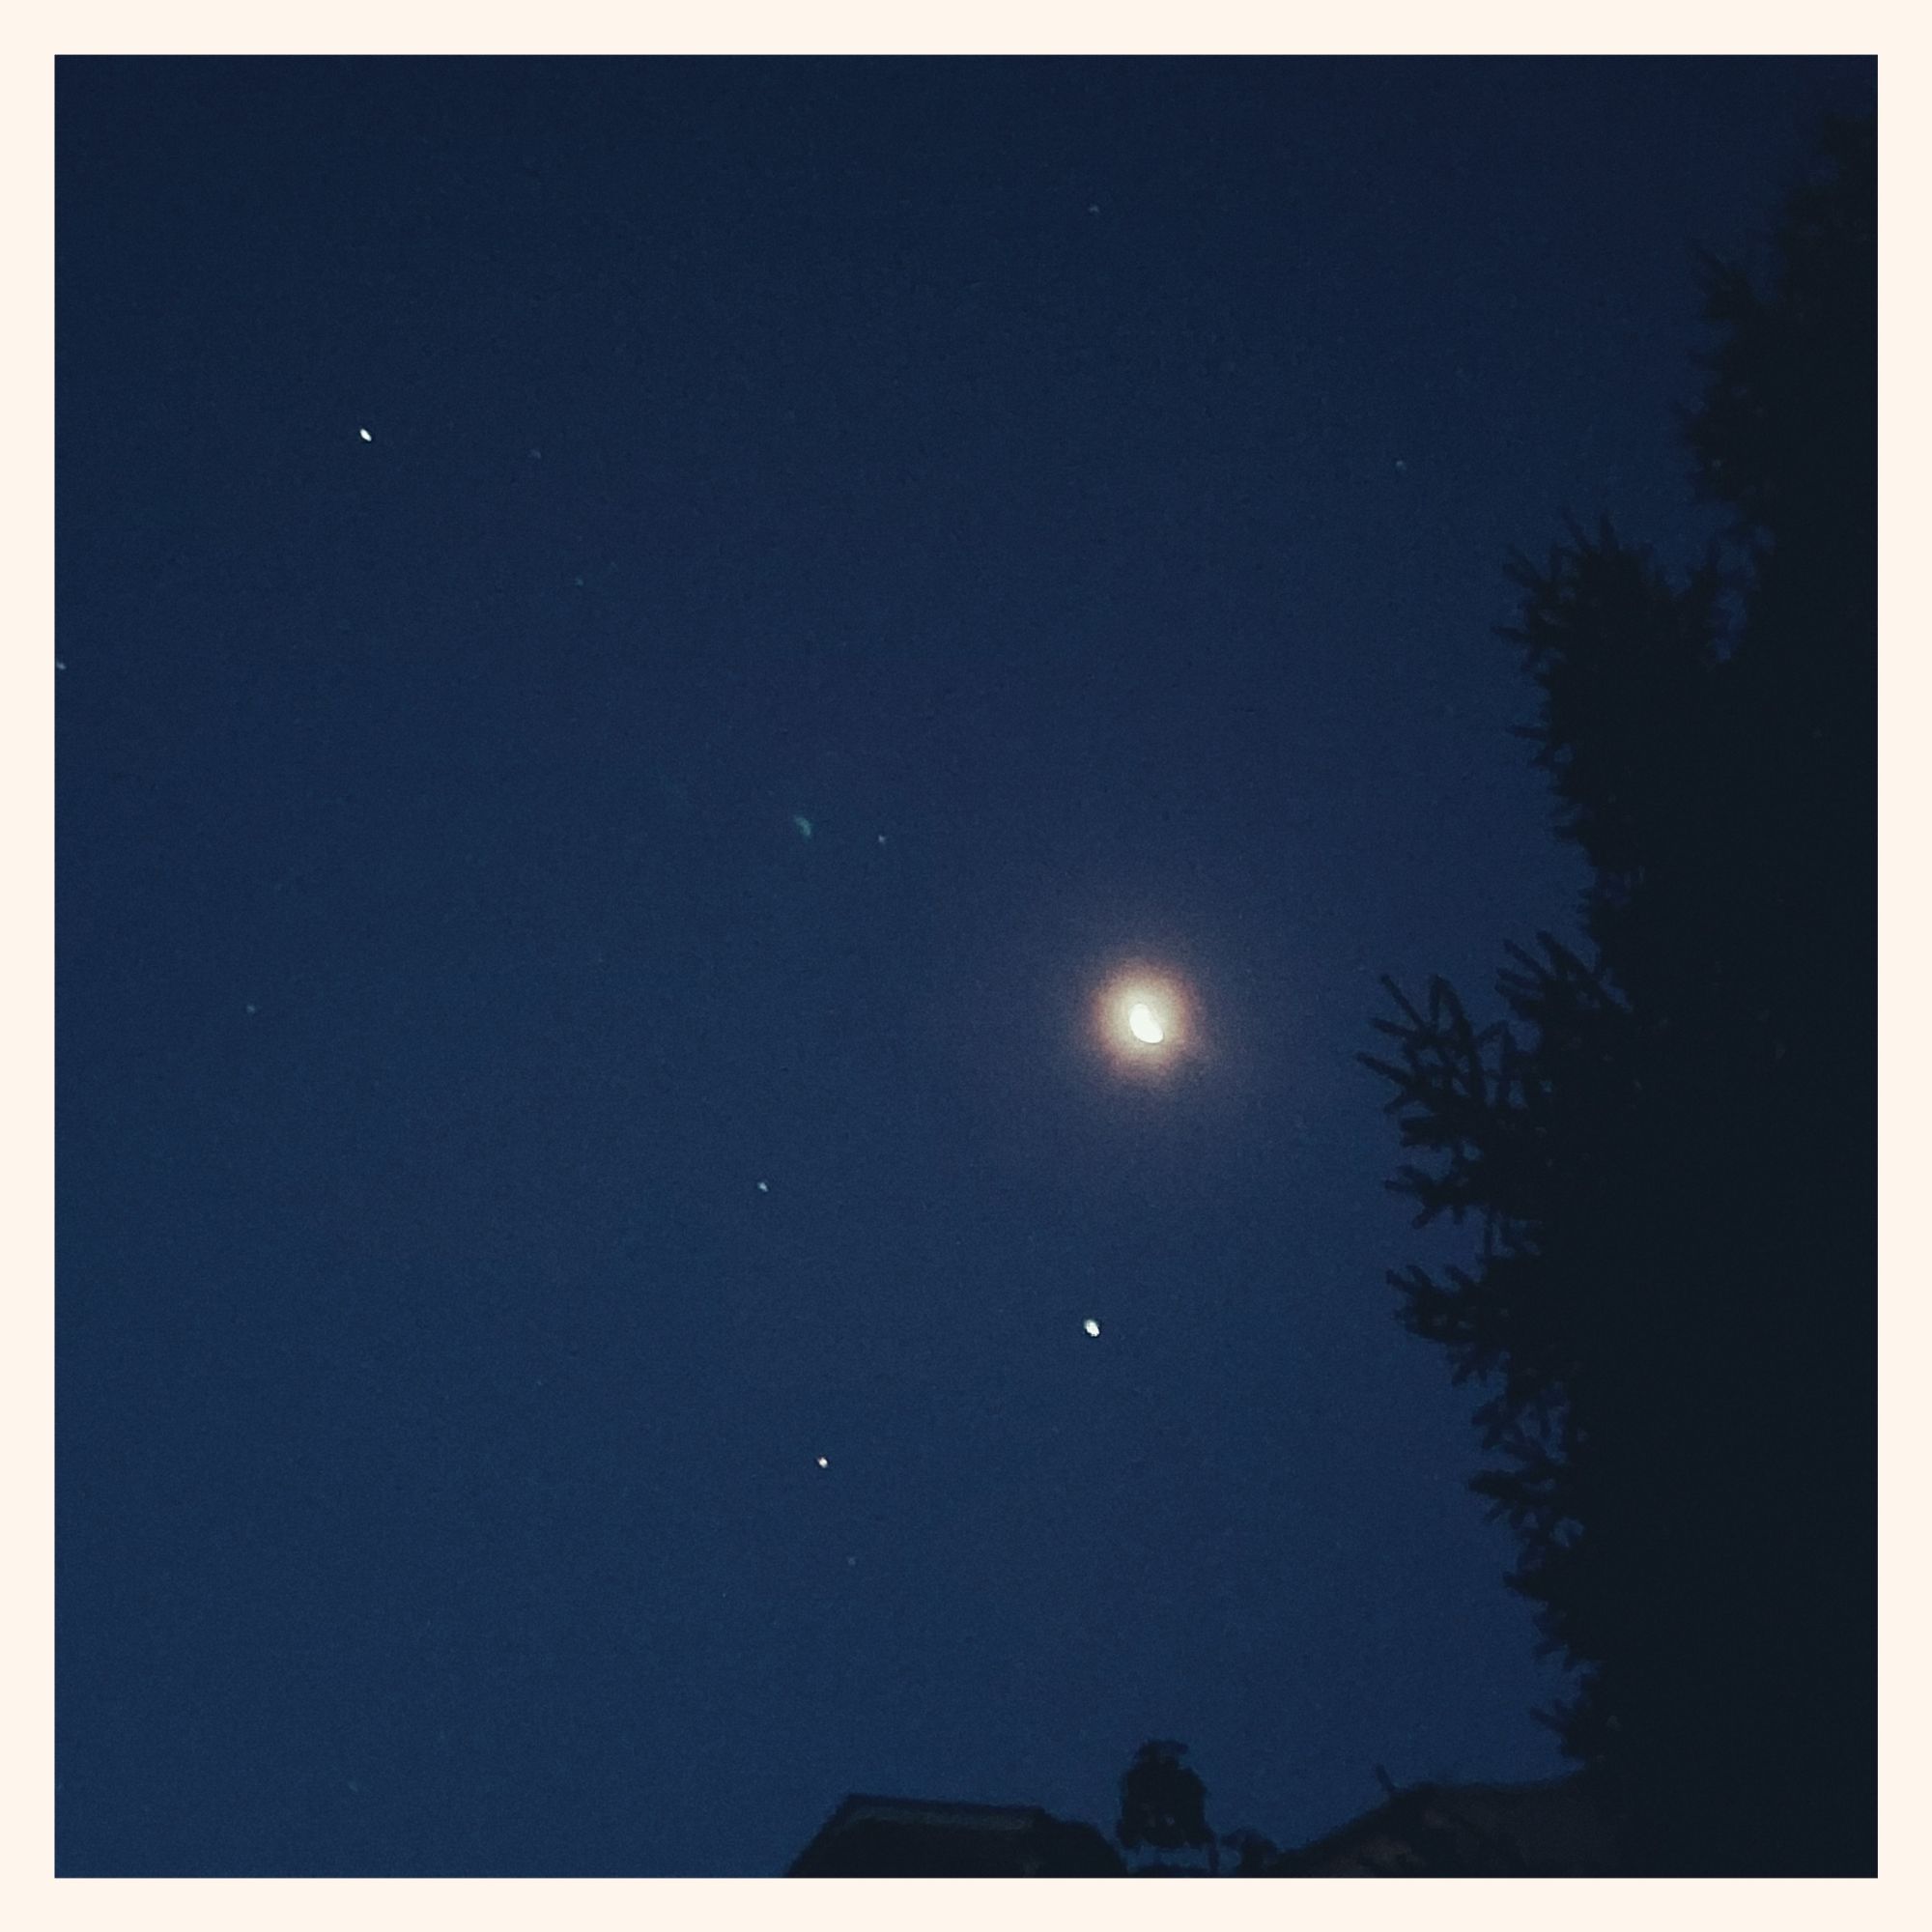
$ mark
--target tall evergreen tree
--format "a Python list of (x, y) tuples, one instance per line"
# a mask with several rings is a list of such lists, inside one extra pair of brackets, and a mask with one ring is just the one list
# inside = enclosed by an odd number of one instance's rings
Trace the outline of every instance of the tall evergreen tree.
[(1481, 1244), (1468, 1265), (1398, 1272), (1403, 1321), (1487, 1390), (1477, 1419), (1492, 1463), (1475, 1484), (1519, 1532), (1517, 1584), (1578, 1686), (1551, 1721), (1627, 1820), (1632, 1869), (1659, 1873), (1859, 1873), (1876, 1864), (1875, 724), (1876, 709), (1876, 129), (1836, 123), (1785, 208), (1767, 274), (1706, 260), (1706, 315), (1720, 332), (1702, 402), (1684, 424), (1701, 492), (1732, 514), (1727, 538), (1682, 582), (1609, 527), (1572, 529), (1545, 565), (1514, 562), (1524, 602), (1511, 638), (1541, 693), (1529, 737), (1555, 791), (1559, 832), (1589, 863), (1579, 944), (1514, 948), (1497, 986), (1509, 1018), (1480, 1030), (1443, 980), (1378, 1024), (1394, 1050), (1366, 1062), (1389, 1080), (1408, 1162), (1391, 1184), (1429, 1221), (1473, 1222)]

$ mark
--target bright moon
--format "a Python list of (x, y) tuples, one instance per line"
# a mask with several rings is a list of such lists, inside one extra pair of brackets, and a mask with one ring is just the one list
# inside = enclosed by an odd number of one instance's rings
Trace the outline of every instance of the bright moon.
[(1200, 1055), (1199, 1023), (1192, 993), (1180, 977), (1156, 963), (1143, 960), (1120, 962), (1094, 988), (1091, 1014), (1095, 1042), (1116, 1072), (1130, 1079), (1164, 1082)]

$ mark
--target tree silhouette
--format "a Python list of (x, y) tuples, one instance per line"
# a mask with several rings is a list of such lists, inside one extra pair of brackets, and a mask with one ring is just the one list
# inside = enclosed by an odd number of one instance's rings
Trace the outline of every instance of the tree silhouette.
[(1391, 1183), (1428, 1222), (1471, 1223), (1480, 1242), (1468, 1264), (1397, 1272), (1403, 1321), (1488, 1391), (1476, 1419), (1492, 1464), (1474, 1483), (1520, 1538), (1514, 1585), (1536, 1604), (1547, 1645), (1577, 1670), (1577, 1695), (1549, 1718), (1625, 1819), (1632, 1868), (1652, 1872), (1850, 1873), (1875, 1871), (1875, 1228), (1876, 130), (1867, 123), (1832, 125), (1784, 212), (1767, 275), (1706, 259), (1705, 313), (1720, 333), (1702, 404), (1683, 424), (1701, 494), (1731, 511), (1728, 534), (1681, 583), (1609, 526), (1571, 529), (1545, 566), (1514, 559), (1522, 615), (1510, 631), (1542, 699), (1528, 736), (1555, 792), (1558, 831), (1589, 863), (1579, 943), (1512, 947), (1497, 984), (1508, 1017), (1480, 1028), (1444, 980), (1376, 1024), (1394, 1048), (1363, 1060), (1391, 1083), (1406, 1163)]
[(1145, 1845), (1158, 1851), (1206, 1850), (1211, 1871), (1218, 1872), (1217, 1839), (1206, 1821), (1206, 1787), (1197, 1774), (1181, 1763), (1187, 1746), (1173, 1741), (1151, 1740), (1142, 1745), (1121, 1781), (1121, 1812), (1115, 1834), (1124, 1850), (1135, 1853)]
[(1223, 1835), (1220, 1843), (1237, 1854), (1238, 1863), (1233, 1875), (1238, 1877), (1270, 1876), (1272, 1866), (1279, 1856), (1279, 1849), (1273, 1841), (1258, 1831), (1244, 1828)]

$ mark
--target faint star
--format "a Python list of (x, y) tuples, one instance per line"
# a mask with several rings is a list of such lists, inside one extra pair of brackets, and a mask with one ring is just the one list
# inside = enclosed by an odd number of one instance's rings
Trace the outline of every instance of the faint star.
[(811, 838), (813, 833), (812, 821), (802, 813), (793, 813), (792, 822), (799, 832), (802, 838), (809, 841)]
[(359, 428), (358, 433), (360, 440), (366, 442), (373, 442), (373, 435), (365, 428)]
[(768, 1181), (761, 1179), (756, 1182), (757, 1190), (763, 1193), (769, 1193)]
[(822, 1469), (829, 1467), (829, 1459), (821, 1454), (815, 1459), (817, 1466)]
[(1083, 1328), (1088, 1336), (1097, 1338), (1101, 1332), (1101, 1324), (1097, 1320), (1090, 1317), (1083, 1321)]

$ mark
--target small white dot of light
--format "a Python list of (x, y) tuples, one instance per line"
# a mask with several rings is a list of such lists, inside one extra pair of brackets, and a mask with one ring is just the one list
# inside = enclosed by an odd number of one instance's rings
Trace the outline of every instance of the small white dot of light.
[(366, 442), (372, 442), (373, 439), (372, 435), (365, 427), (358, 430), (359, 439)]
[(829, 1467), (829, 1459), (821, 1455), (815, 1459), (817, 1466), (822, 1469)]
[(1087, 1318), (1083, 1323), (1083, 1328), (1090, 1337), (1098, 1337), (1101, 1332), (1101, 1325), (1098, 1321), (1093, 1318)]
[(760, 1179), (756, 1184), (758, 1191), (768, 1193), (769, 1189), (768, 1183), (764, 1180)]

